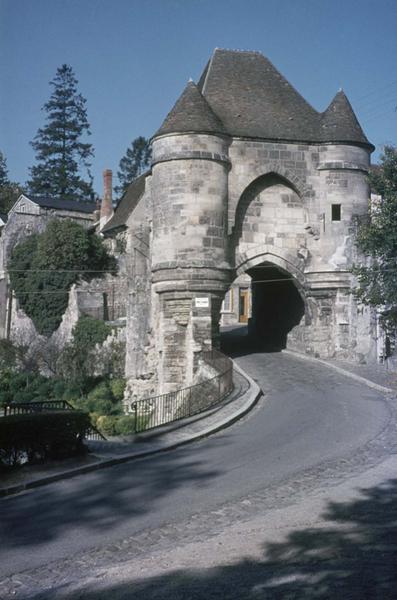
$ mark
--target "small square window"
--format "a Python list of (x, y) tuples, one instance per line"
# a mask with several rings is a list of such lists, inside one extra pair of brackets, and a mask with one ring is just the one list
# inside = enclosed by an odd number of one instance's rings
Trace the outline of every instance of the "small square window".
[(332, 221), (341, 221), (341, 205), (339, 204), (332, 204), (331, 207), (331, 217)]

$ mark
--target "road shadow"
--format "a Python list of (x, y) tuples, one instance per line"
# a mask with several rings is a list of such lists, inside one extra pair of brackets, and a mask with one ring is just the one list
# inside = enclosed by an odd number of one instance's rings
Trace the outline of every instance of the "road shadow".
[[(25, 493), (0, 500), (0, 564), (9, 551), (14, 548), (23, 548), (33, 553), (35, 547), (41, 546), (59, 538), (73, 530), (78, 537), (82, 531), (100, 533), (103, 537), (116, 526), (120, 531), (120, 536), (127, 535), (123, 525), (155, 511), (161, 499), (186, 488), (203, 488), (224, 471), (210, 468), (207, 461), (201, 454), (204, 450), (202, 445), (197, 444), (192, 447), (186, 447), (174, 452), (160, 453), (149, 460), (138, 460), (100, 470), (48, 485)], [(229, 441), (226, 435), (211, 442), (217, 445), (227, 445)]]
[(220, 345), (222, 352), (233, 358), (259, 353), (268, 353), (281, 352), (285, 345), (286, 344), (272, 342), (268, 342), (263, 338), (250, 334), (249, 334), (247, 325), (237, 325), (239, 326), (222, 327), (220, 333)]
[[(238, 563), (228, 566), (219, 565), (209, 569), (185, 570), (174, 570), (162, 576), (128, 581), (108, 587), (92, 584), (73, 593), (61, 587), (53, 588), (50, 593), (34, 596), (38, 600), (106, 600), (129, 600), (135, 598), (150, 600), (254, 600), (261, 599), (289, 600), (294, 599), (317, 600), (339, 599), (360, 600), (390, 600), (396, 598), (397, 569), (397, 479), (392, 479), (379, 486), (362, 490), (360, 499), (344, 503), (330, 503), (322, 516), (323, 522), (316, 528), (308, 528), (292, 532), (283, 543), (263, 543), (263, 560), (257, 561), (243, 559)], [(213, 546), (219, 548), (215, 539)]]

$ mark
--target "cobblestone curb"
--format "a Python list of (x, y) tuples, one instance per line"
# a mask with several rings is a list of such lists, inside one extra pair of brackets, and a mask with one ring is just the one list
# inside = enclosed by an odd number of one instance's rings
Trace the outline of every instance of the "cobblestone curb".
[(127, 462), (140, 459), (163, 452), (172, 450), (194, 441), (208, 436), (231, 425), (244, 416), (254, 407), (263, 392), (255, 381), (233, 360), (235, 370), (248, 382), (249, 386), (247, 390), (239, 400), (237, 409), (232, 406), (233, 401), (226, 405), (216, 413), (216, 419), (203, 416), (202, 421), (203, 427), (198, 431), (179, 435), (176, 441), (172, 439), (172, 433), (164, 443), (158, 442), (151, 448), (143, 450), (137, 449), (109, 459), (102, 459), (97, 462), (84, 466), (66, 470), (62, 472), (2, 488), (0, 490), (0, 497), (8, 496), (55, 482)]

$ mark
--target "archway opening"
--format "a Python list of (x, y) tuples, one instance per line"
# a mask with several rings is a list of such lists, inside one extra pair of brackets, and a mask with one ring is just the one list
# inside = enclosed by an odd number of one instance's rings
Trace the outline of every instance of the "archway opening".
[(288, 335), (300, 322), (305, 312), (304, 303), (291, 275), (280, 268), (268, 263), (263, 263), (247, 271), (252, 281), (251, 285), (252, 293), (252, 306), (248, 329), (249, 336), (265, 351), (278, 351), (286, 348)]
[(286, 348), (288, 336), (296, 326), (300, 324), (305, 312), (305, 305), (301, 295), (298, 290), (292, 275), (283, 269), (269, 262), (264, 262), (247, 270), (245, 274), (236, 279), (227, 293), (222, 307), (221, 318), (221, 344), (225, 352), (233, 354), (255, 352), (276, 352)]

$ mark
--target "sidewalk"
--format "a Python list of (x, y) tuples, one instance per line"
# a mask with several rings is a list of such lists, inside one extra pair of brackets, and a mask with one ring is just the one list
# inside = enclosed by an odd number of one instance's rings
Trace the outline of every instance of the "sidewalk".
[(126, 438), (109, 441), (88, 441), (90, 453), (86, 457), (54, 462), (50, 464), (23, 467), (3, 478), (0, 484), (0, 496), (6, 496), (75, 476), (172, 449), (209, 435), (230, 425), (246, 414), (256, 403), (262, 393), (259, 386), (234, 362), (234, 389), (231, 395), (220, 404), (204, 413)]

